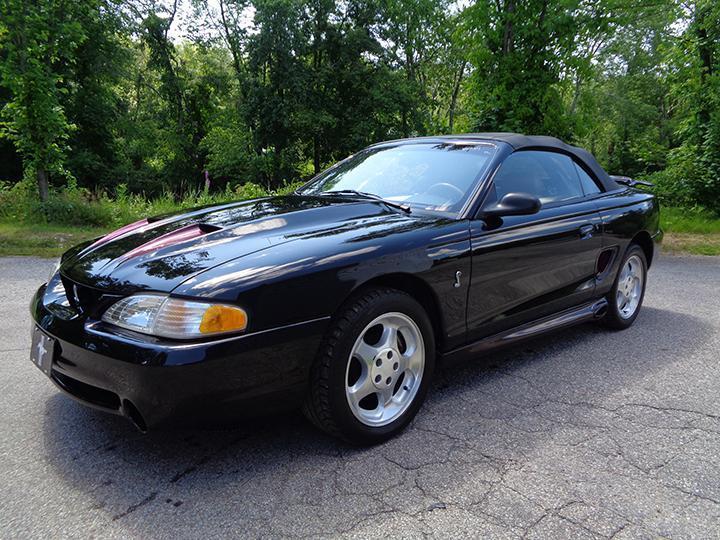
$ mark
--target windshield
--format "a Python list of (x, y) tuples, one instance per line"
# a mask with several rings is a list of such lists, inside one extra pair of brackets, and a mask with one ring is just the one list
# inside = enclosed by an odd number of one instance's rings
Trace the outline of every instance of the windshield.
[(457, 214), (467, 200), (477, 179), (484, 171), (497, 148), (492, 144), (471, 142), (443, 142), (439, 143), (416, 143), (367, 149), (341, 162), (322, 173), (309, 183), (297, 191), (302, 194), (316, 195), (349, 190), (373, 194), (387, 200), (426, 210)]

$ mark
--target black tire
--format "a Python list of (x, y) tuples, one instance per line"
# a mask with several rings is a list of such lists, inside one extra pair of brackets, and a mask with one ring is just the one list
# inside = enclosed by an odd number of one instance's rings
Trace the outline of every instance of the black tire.
[[(637, 317), (641, 309), (647, 282), (647, 260), (644, 251), (639, 245), (632, 243), (627, 249), (618, 268), (617, 274), (611, 290), (606, 297), (608, 304), (608, 309), (606, 314), (601, 321), (606, 327), (618, 330), (626, 329), (632, 325)], [(621, 307), (618, 302), (618, 289), (620, 285), (620, 278), (623, 270), (629, 259), (635, 257), (641, 262), (642, 280), (641, 293), (640, 291), (639, 302), (631, 316), (624, 316), (621, 312)]]
[[(366, 290), (348, 301), (333, 318), (330, 328), (319, 350), (311, 372), (309, 391), (302, 410), (311, 422), (326, 433), (356, 445), (370, 445), (379, 443), (390, 438), (405, 428), (421, 407), (431, 381), (435, 364), (435, 345), (432, 325), (423, 307), (407, 293), (390, 288), (379, 288)], [(346, 393), (347, 367), (356, 341), (367, 325), (383, 314), (398, 312), (412, 319), (419, 329), (423, 339), (425, 355), (423, 374), (417, 392), (407, 408), (389, 424), (377, 427), (364, 424), (352, 412)]]

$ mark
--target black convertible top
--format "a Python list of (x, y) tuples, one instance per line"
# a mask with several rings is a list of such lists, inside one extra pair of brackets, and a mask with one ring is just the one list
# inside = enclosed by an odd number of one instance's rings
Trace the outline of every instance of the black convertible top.
[(387, 142), (397, 142), (425, 140), (430, 141), (436, 140), (440, 141), (455, 140), (479, 140), (498, 141), (506, 143), (515, 149), (547, 149), (562, 152), (573, 156), (602, 184), (606, 191), (616, 190), (620, 187), (600, 165), (591, 153), (582, 148), (570, 145), (554, 137), (547, 136), (525, 135), (521, 134), (500, 132), (501, 133), (476, 133), (453, 135), (446, 135), (431, 137), (423, 137)]

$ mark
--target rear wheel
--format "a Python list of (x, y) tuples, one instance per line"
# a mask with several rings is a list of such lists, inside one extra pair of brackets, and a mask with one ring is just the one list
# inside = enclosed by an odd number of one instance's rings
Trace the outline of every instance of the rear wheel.
[(434, 367), (434, 338), (431, 324), (422, 306), (406, 293), (391, 289), (370, 290), (350, 301), (333, 321), (332, 327), (321, 348), (312, 373), (309, 395), (305, 404), (304, 411), (311, 421), (326, 432), (356, 444), (374, 444), (393, 436), (407, 425), (419, 410), (428, 388)]
[(622, 261), (612, 289), (607, 296), (608, 304), (608, 311), (602, 321), (606, 326), (617, 329), (625, 329), (632, 325), (639, 313), (644, 296), (647, 273), (647, 264), (645, 254), (642, 248), (636, 244), (631, 244), (625, 254)]

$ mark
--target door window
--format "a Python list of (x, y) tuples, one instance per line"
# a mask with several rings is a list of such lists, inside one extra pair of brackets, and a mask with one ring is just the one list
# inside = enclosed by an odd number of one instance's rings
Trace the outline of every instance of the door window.
[(544, 205), (580, 198), (584, 196), (583, 190), (573, 160), (567, 155), (544, 151), (518, 151), (507, 158), (500, 167), (493, 180), (494, 188), (489, 197), (489, 202), (496, 202), (509, 193), (527, 193), (538, 197)]

